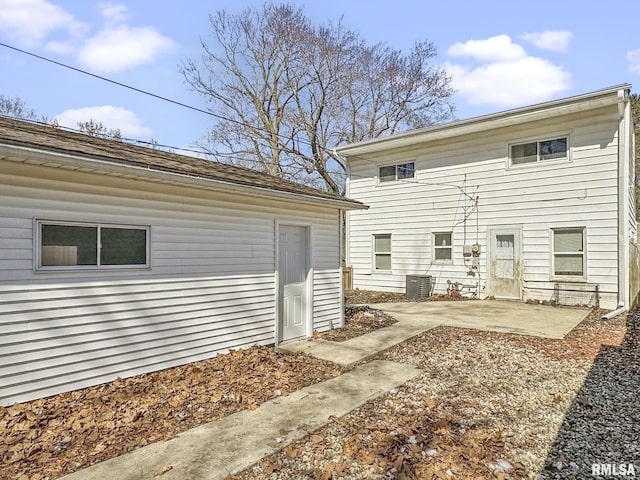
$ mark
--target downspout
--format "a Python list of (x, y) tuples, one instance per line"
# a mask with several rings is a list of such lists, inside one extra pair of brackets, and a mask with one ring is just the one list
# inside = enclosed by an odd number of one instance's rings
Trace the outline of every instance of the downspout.
[(618, 110), (620, 118), (618, 132), (618, 176), (617, 180), (618, 194), (618, 307), (616, 311), (629, 308), (629, 286), (628, 282), (629, 276), (628, 232), (629, 204), (627, 200), (629, 189), (629, 152), (628, 147), (630, 139), (630, 104), (627, 89), (620, 89), (618, 93)]
[[(345, 324), (345, 301), (344, 280), (344, 276), (342, 256), (344, 249), (343, 235), (344, 235), (343, 223), (345, 211), (341, 209), (338, 211), (339, 231), (339, 248), (338, 252), (339, 266), (339, 298), (340, 310), (339, 323), (338, 327), (343, 327)], [(333, 324), (329, 327), (333, 329)]]

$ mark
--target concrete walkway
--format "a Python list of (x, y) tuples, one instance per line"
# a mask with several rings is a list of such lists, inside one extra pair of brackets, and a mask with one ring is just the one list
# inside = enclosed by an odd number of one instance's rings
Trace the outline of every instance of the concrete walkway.
[[(338, 377), (308, 387), (265, 403), (253, 411), (243, 411), (185, 432), (166, 442), (159, 442), (66, 476), (65, 480), (117, 479), (122, 480), (207, 480), (224, 479), (227, 475), (240, 472), (260, 460), (325, 425), (331, 416), (344, 416), (367, 401), (377, 397), (420, 374), (420, 370), (408, 365), (379, 360), (375, 360), (358, 366)], [(555, 338), (561, 338), (586, 317), (588, 309), (563, 308), (502, 301), (462, 301), (458, 302), (426, 302), (371, 305), (398, 319), (396, 324), (344, 342), (328, 342), (320, 340), (303, 340), (280, 346), (281, 351), (302, 352), (347, 366), (354, 365), (422, 332), (443, 325), (490, 330)], [(170, 469), (158, 476), (165, 467)]]
[[(411, 366), (387, 361), (372, 361), (335, 378), (308, 387), (265, 403), (254, 411), (243, 411), (185, 432), (168, 441), (156, 443), (65, 476), (63, 480), (86, 480), (107, 479), (130, 480), (217, 480), (246, 469), (264, 457), (280, 450), (292, 442), (305, 436), (326, 424), (331, 416), (342, 417), (369, 400), (380, 396), (423, 372)], [(160, 475), (155, 474), (169, 465), (171, 469)]]
[[(439, 325), (439, 322), (423, 318), (417, 315), (408, 315), (397, 318), (395, 314), (391, 313), (393, 317), (398, 319), (398, 322), (388, 327), (382, 328), (361, 336), (342, 342), (331, 342), (320, 339), (303, 339), (280, 345), (277, 350), (293, 353), (303, 353), (348, 367), (368, 359), (393, 346)], [(381, 304), (371, 307), (381, 309)]]
[(397, 323), (362, 336), (342, 342), (330, 342), (319, 339), (303, 339), (280, 345), (279, 350), (294, 353), (304, 353), (346, 366), (351, 366), (375, 356), (380, 352), (423, 332), (439, 326), (450, 326), (559, 339), (564, 337), (588, 315), (591, 309), (581, 308), (566, 308), (507, 301), (484, 300), (480, 301), (384, 303), (369, 305), (373, 308), (383, 311), (396, 319)]

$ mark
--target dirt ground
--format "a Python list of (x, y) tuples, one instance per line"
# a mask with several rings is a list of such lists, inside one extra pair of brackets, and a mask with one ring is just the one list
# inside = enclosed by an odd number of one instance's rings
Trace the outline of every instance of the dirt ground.
[[(615, 412), (640, 426), (640, 411), (632, 400), (640, 395), (638, 359), (639, 320), (637, 315), (622, 316), (604, 323), (596, 311), (563, 341), (442, 327), (424, 333), (382, 354), (385, 359), (420, 366), (426, 373), (340, 419), (335, 419), (327, 426), (235, 477), (241, 479), (331, 479), (532, 478), (542, 471), (542, 478), (582, 478), (573, 466), (598, 454), (606, 462), (607, 452), (577, 449), (573, 431), (599, 432), (589, 417)], [(123, 380), (0, 409), (0, 480), (52, 480), (68, 473), (244, 409), (254, 409), (262, 402), (343, 373), (335, 364), (299, 355), (278, 354), (265, 347), (254, 347), (177, 368)], [(386, 325), (375, 313), (363, 307), (350, 310), (350, 321), (342, 332), (334, 332), (337, 341)], [(619, 393), (600, 406), (597, 388), (620, 392), (619, 378), (625, 379), (628, 395)], [(364, 295), (375, 303), (394, 294), (358, 293), (347, 298), (350, 304), (360, 303)], [(620, 443), (632, 445), (639, 435), (620, 429)], [(590, 377), (599, 379), (592, 391), (584, 391)], [(596, 437), (589, 445), (611, 444)], [(616, 433), (606, 424), (605, 439)], [(630, 398), (623, 406), (618, 398)], [(623, 441), (631, 434), (635, 440)], [(623, 364), (627, 375), (620, 373)]]
[(441, 301), (453, 301), (468, 300), (470, 299), (454, 291), (450, 294), (432, 294), (431, 296), (417, 299), (407, 299), (404, 293), (387, 292), (355, 289), (346, 291), (345, 294), (348, 305), (360, 305), (376, 303), (390, 303), (403, 302), (407, 301), (412, 302)]

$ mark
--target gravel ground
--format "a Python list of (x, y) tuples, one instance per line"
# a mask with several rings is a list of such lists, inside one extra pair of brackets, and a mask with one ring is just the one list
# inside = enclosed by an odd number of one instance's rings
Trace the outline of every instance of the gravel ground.
[(640, 430), (638, 344), (640, 317), (637, 312), (605, 322), (600, 320), (601, 312), (596, 311), (563, 341), (442, 327), (427, 332), (384, 353), (384, 359), (415, 365), (426, 370), (423, 375), (372, 401), (341, 419), (335, 419), (314, 434), (263, 460), (233, 479), (450, 479), (520, 479), (591, 478), (592, 462), (634, 464), (640, 475), (638, 444)]

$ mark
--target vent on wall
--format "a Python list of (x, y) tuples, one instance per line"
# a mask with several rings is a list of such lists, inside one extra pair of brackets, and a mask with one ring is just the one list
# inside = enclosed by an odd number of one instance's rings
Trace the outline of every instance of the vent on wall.
[(408, 299), (415, 299), (430, 297), (432, 286), (432, 277), (429, 275), (407, 275), (406, 278), (405, 297)]

